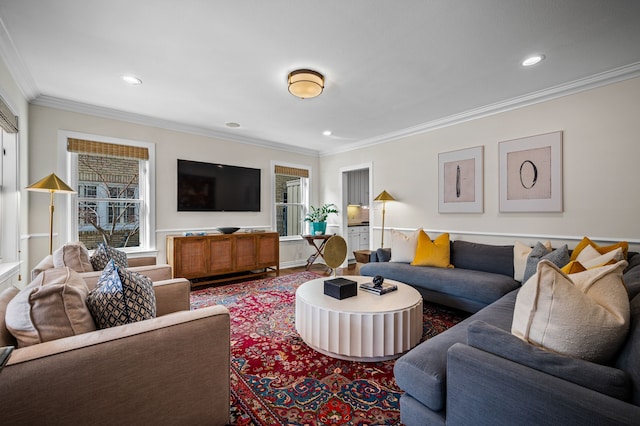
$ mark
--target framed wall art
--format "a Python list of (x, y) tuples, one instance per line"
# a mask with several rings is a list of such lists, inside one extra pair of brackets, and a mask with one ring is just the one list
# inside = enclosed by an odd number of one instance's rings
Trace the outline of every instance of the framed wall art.
[(438, 154), (439, 168), (439, 201), (438, 205), (440, 213), (483, 213), (483, 146), (480, 146)]
[(563, 212), (562, 183), (562, 131), (505, 141), (499, 143), (499, 172), (500, 212)]

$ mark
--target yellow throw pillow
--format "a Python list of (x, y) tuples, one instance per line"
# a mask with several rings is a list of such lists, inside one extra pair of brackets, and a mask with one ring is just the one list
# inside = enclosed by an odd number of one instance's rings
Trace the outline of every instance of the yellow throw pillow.
[(561, 269), (562, 272), (568, 275), (586, 271), (587, 269), (580, 262), (576, 260), (577, 261), (571, 261), (563, 267)]
[(429, 266), (445, 268), (454, 268), (450, 263), (450, 247), (449, 234), (447, 233), (442, 234), (432, 242), (430, 238), (422, 229), (418, 235), (417, 247), (414, 258), (410, 265), (419, 266)]
[(618, 248), (622, 248), (624, 259), (627, 259), (628, 247), (628, 242), (624, 241), (620, 242), (607, 246), (599, 246), (595, 243), (585, 236), (578, 244), (574, 249), (571, 256), (572, 261), (577, 259), (580, 253), (585, 247), (590, 246), (597, 250), (600, 254), (604, 254), (614, 250)]

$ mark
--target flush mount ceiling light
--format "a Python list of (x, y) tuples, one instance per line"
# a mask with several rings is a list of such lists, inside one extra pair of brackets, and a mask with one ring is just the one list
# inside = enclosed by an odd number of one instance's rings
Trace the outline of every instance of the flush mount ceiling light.
[(302, 99), (316, 97), (322, 93), (324, 86), (324, 76), (316, 71), (305, 69), (299, 69), (301, 70), (292, 71), (288, 76), (288, 89), (291, 94)]
[(121, 79), (128, 84), (133, 85), (138, 85), (142, 84), (142, 80), (132, 75), (123, 75), (122, 74)]
[(545, 57), (544, 55), (532, 55), (524, 60), (522, 63), (522, 66), (527, 67), (535, 65), (542, 61)]

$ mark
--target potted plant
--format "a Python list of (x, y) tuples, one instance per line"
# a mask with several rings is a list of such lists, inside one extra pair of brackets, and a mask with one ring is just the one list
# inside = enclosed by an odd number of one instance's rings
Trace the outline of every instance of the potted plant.
[(329, 204), (325, 204), (318, 208), (310, 206), (311, 211), (305, 216), (305, 221), (311, 222), (310, 230), (312, 235), (323, 235), (326, 231), (326, 220), (329, 214), (337, 214), (338, 211), (334, 203)]

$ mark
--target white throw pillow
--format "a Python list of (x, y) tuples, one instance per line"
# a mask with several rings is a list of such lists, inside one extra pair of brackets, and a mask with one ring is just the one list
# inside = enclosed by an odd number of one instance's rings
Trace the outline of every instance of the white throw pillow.
[(627, 291), (622, 279), (622, 273), (628, 262), (622, 260), (617, 263), (566, 276), (559, 268), (549, 261), (544, 260), (538, 263), (537, 272), (523, 286), (517, 296), (512, 325), (512, 334), (536, 346), (570, 356), (584, 359), (590, 361), (604, 363), (613, 356), (624, 341), (629, 328), (630, 308)]
[[(519, 241), (515, 241), (514, 246), (514, 280), (522, 282), (524, 275), (527, 263), (527, 259), (533, 248)], [(550, 251), (552, 250), (552, 246), (550, 241), (547, 241), (542, 244)]]
[(390, 262), (398, 262), (411, 263), (414, 259), (417, 247), (418, 236), (421, 229), (419, 229), (408, 235), (402, 232), (393, 229), (391, 232), (391, 257)]
[(594, 248), (591, 246), (586, 246), (580, 253), (576, 259), (579, 262), (587, 269), (604, 265), (612, 260), (617, 262), (624, 259), (623, 251), (620, 247), (607, 253), (601, 254)]

